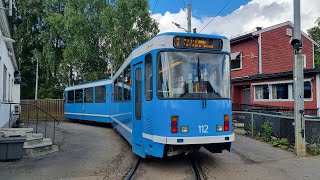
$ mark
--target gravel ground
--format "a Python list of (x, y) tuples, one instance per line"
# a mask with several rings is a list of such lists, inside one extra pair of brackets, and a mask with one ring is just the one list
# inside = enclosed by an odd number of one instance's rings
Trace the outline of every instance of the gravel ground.
[[(58, 127), (56, 135), (56, 143), (60, 146), (60, 150), (54, 153), (34, 158), (24, 158), (18, 161), (8, 162), (0, 162), (0, 179), (72, 179), (76, 180), (89, 179), (123, 179), (132, 166), (136, 163), (137, 157), (132, 153), (130, 145), (110, 127), (101, 127), (101, 124), (85, 124), (70, 122), (62, 122)], [(225, 151), (221, 154), (212, 154), (203, 148), (199, 151), (193, 154), (193, 158), (200, 166), (204, 179), (235, 179), (239, 180), (246, 179), (268, 179), (272, 180), (285, 179), (303, 179), (320, 180), (320, 156), (298, 158), (292, 153), (273, 147), (269, 144), (265, 143), (243, 136), (237, 136), (230, 152)], [(134, 178), (138, 180), (143, 179), (161, 179), (168, 180), (173, 179), (177, 180), (182, 179), (194, 179), (194, 173), (188, 157), (183, 156), (166, 159), (152, 158), (144, 159)]]
[[(260, 180), (282, 180), (295, 179), (300, 180), (305, 179), (316, 180), (320, 180), (320, 157), (318, 156), (300, 158), (295, 156), (292, 152), (287, 151), (273, 147), (269, 144), (246, 137), (237, 135), (236, 140), (233, 144), (231, 152), (224, 151), (222, 154), (212, 154), (203, 148), (199, 151), (193, 154), (193, 158), (200, 167), (203, 179), (226, 180), (245, 180), (249, 179)], [(171, 159), (148, 159), (144, 160), (141, 167), (136, 175), (136, 179), (157, 179), (161, 180), (188, 179), (194, 179), (195, 176), (187, 157), (179, 157)]]

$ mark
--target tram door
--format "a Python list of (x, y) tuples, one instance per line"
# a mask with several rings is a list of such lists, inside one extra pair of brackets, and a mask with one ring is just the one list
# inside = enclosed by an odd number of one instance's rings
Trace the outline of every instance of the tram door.
[(134, 95), (133, 93), (134, 106), (133, 110), (134, 112), (132, 133), (133, 135), (133, 144), (132, 142), (133, 147), (133, 151), (138, 154), (143, 156), (143, 147), (142, 132), (143, 128), (142, 111), (142, 96), (143, 92), (142, 83), (142, 62), (138, 64), (134, 65), (133, 89)]

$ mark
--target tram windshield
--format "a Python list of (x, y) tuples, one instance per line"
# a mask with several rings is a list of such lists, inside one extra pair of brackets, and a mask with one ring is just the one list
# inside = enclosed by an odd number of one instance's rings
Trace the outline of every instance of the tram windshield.
[(157, 94), (160, 99), (213, 99), (230, 98), (230, 63), (229, 56), (224, 54), (203, 53), (187, 52), (159, 52), (157, 59)]

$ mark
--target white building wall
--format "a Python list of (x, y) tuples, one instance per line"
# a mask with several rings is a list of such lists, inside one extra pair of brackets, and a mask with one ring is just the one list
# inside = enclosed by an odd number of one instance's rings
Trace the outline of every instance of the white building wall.
[[(3, 127), (9, 127), (9, 124), (8, 124), (10, 116), (10, 105), (8, 104), (3, 104), (6, 103), (13, 102), (13, 100), (18, 100), (20, 103), (20, 85), (15, 86), (14, 81), (14, 75), (15, 69), (12, 60), (9, 56), (9, 54), (8, 49), (6, 43), (2, 40), (4, 39), (0, 38), (0, 128)], [(16, 121), (17, 117), (18, 116), (15, 116), (11, 117), (11, 124)], [(5, 88), (4, 85), (4, 74), (6, 68), (6, 77)], [(0, 29), (0, 36), (4, 36), (1, 27)], [(14, 89), (18, 88), (16, 87), (19, 86), (19, 90), (15, 90), (15, 93), (13, 93)], [(11, 109), (13, 112), (14, 108), (14, 105), (11, 105)]]

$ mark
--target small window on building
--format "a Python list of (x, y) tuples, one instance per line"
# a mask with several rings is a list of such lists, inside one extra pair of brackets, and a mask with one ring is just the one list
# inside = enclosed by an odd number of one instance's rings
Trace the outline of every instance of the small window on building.
[(288, 84), (276, 84), (272, 85), (272, 99), (289, 99), (289, 91)]
[(93, 88), (88, 88), (84, 89), (84, 102), (87, 103), (93, 103)]
[(291, 28), (287, 28), (286, 31), (286, 35), (292, 37), (292, 29)]
[(11, 83), (11, 85), (12, 89), (10, 98), (11, 100), (12, 102), (13, 100), (12, 95), (13, 97), (13, 92), (14, 80), (12, 78)]
[(304, 82), (304, 98), (308, 99), (309, 97), (309, 99), (312, 98), (312, 89), (311, 82)]
[(240, 52), (234, 52), (236, 53), (232, 53), (231, 56), (231, 70), (243, 69), (242, 68), (242, 53)]
[(6, 101), (7, 99), (7, 69), (5, 65), (3, 67), (3, 101)]
[(74, 103), (74, 90), (70, 90), (72, 91), (68, 91), (67, 94), (68, 101), (66, 102), (70, 103)]
[(95, 87), (95, 103), (102, 103), (106, 102), (106, 86), (99, 86)]
[(269, 86), (267, 85), (259, 85), (255, 86), (255, 99), (260, 100), (265, 99), (269, 99)]
[(130, 64), (124, 71), (124, 101), (130, 101), (131, 99), (131, 69)]
[(148, 102), (148, 100), (152, 100), (153, 89), (152, 72), (152, 56), (153, 55), (149, 54), (145, 57), (145, 98)]
[(83, 103), (83, 90), (81, 89), (77, 89), (79, 90), (75, 90), (75, 103)]
[(9, 74), (8, 83), (8, 96), (7, 97), (8, 101), (12, 100), (10, 99), (12, 91), (11, 80), (11, 74)]

